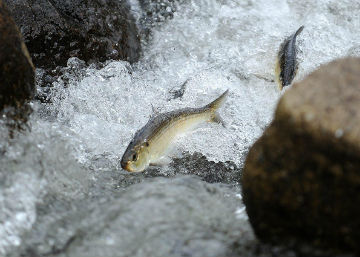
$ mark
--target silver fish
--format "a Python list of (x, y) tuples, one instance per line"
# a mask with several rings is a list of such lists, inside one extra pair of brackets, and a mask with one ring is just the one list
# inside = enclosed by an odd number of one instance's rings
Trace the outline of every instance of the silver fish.
[(280, 49), (278, 53), (277, 61), (275, 71), (276, 79), (278, 83), (280, 90), (284, 87), (290, 85), (296, 74), (298, 67), (298, 63), (296, 59), (297, 50), (296, 47), (296, 38), (302, 31), (305, 26), (301, 26), (295, 33), (288, 38), (281, 44)]
[(178, 135), (190, 130), (194, 128), (202, 122), (211, 122), (224, 123), (217, 112), (217, 111), (225, 101), (228, 91), (228, 90), (211, 103), (200, 108), (187, 108), (160, 114), (155, 117), (151, 118), (145, 126), (135, 133), (135, 136), (128, 146), (121, 160), (121, 167), (130, 172), (140, 172), (145, 170), (150, 165), (157, 165), (157, 163), (168, 151), (172, 143)]

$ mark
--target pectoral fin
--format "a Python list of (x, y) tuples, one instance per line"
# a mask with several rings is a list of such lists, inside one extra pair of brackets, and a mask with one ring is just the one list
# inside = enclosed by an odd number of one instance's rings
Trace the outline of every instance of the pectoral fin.
[(222, 125), (225, 129), (226, 128), (226, 124), (222, 118), (219, 113), (215, 112), (213, 116), (212, 115), (212, 119), (211, 121)]

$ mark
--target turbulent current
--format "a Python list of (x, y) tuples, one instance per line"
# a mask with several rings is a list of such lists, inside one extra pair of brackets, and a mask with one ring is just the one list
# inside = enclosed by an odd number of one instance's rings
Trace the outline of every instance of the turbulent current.
[[(297, 40), (299, 67), (295, 82), (300, 80), (323, 63), (348, 55), (360, 56), (360, 3), (356, 0), (287, 1), (283, 0), (237, 1), (233, 0), (179, 1), (172, 18), (153, 27), (149, 40), (143, 42), (144, 53), (140, 61), (133, 65), (123, 61), (109, 61), (101, 67), (85, 66), (82, 61), (75, 58), (70, 59), (63, 75), (46, 90), (49, 103), (32, 102), (33, 113), (27, 130), (8, 140), (5, 126), (0, 123), (0, 256), (231, 256), (272, 256), (260, 247), (250, 227), (241, 198), (239, 180), (247, 151), (269, 123), (281, 93), (274, 81), (274, 70), (277, 52), (283, 40), (297, 30), (302, 25), (306, 26)], [(129, 173), (121, 169), (120, 162), (123, 153), (136, 131), (145, 125), (151, 115), (184, 107), (200, 107), (215, 99), (228, 88), (230, 93), (220, 113), (227, 126), (206, 123), (177, 141), (170, 155), (172, 161), (169, 165), (149, 169), (143, 173)], [(139, 4), (134, 0), (132, 10), (140, 20)], [(45, 89), (38, 87), (39, 94)]]

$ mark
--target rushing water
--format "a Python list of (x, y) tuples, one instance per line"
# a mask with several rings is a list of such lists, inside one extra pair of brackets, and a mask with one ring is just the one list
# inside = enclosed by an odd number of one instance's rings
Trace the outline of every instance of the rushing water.
[[(149, 41), (143, 42), (145, 51), (140, 62), (132, 66), (122, 61), (109, 61), (100, 69), (85, 66), (75, 58), (70, 59), (64, 75), (52, 84), (49, 94), (50, 104), (33, 101), (34, 112), (30, 120), (30, 130), (19, 134), (12, 139), (7, 139), (6, 128), (0, 124), (0, 256), (40, 256), (240, 256), (269, 255), (265, 252), (255, 251), (257, 243), (249, 224), (241, 200), (238, 180), (247, 151), (271, 120), (274, 109), (281, 94), (273, 80), (275, 59), (280, 43), (302, 25), (306, 27), (298, 38), (300, 67), (295, 81), (300, 80), (323, 63), (347, 55), (360, 55), (360, 3), (356, 0), (331, 1), (239, 0), (192, 0), (177, 5), (173, 18), (153, 27)], [(134, 133), (145, 124), (152, 114), (186, 107), (197, 107), (205, 105), (227, 90), (231, 90), (228, 99), (220, 112), (227, 125), (205, 124), (177, 141), (171, 156), (174, 161), (169, 165), (138, 174), (128, 173), (121, 169), (119, 161)], [(133, 0), (133, 11), (140, 19), (139, 4)]]

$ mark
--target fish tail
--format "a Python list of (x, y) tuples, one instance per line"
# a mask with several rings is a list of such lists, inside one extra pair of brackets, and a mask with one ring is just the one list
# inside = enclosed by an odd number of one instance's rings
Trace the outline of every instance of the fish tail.
[(214, 112), (218, 110), (222, 105), (224, 103), (229, 92), (229, 90), (226, 90), (224, 93), (212, 102), (205, 106), (210, 109)]
[(296, 37), (303, 31), (304, 27), (304, 25), (303, 25), (295, 32), (294, 36)]
[(225, 123), (217, 111), (224, 103), (229, 92), (229, 90), (226, 90), (223, 94), (216, 99), (214, 101), (207, 105), (205, 107), (211, 111), (211, 117), (210, 121), (222, 124), (225, 128)]

